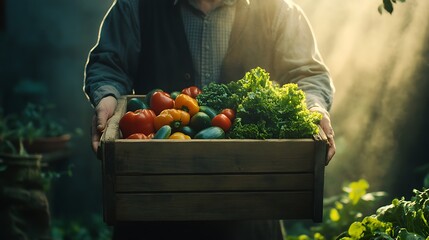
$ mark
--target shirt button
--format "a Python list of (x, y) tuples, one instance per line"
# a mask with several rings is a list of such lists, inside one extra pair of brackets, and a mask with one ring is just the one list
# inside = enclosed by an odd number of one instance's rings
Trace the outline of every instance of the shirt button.
[(185, 73), (184, 76), (185, 80), (190, 80), (191, 78), (191, 74), (189, 73)]
[(205, 45), (205, 49), (208, 50), (210, 49), (210, 47), (207, 43), (207, 45)]

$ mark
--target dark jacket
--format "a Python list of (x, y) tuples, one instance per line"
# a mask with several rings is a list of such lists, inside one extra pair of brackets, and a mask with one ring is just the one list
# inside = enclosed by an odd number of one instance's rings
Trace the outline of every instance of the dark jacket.
[[(190, 53), (180, 13), (180, 7), (173, 4), (175, 0), (117, 0), (104, 19), (97, 44), (90, 53), (86, 68), (84, 90), (94, 106), (104, 97), (108, 95), (118, 96), (133, 93), (144, 94), (155, 87), (170, 91), (177, 90), (194, 84), (193, 78), (194, 72)], [(255, 67), (260, 66), (270, 72), (271, 79), (282, 84), (291, 82), (296, 83), (306, 92), (308, 106), (329, 110), (332, 103), (334, 88), (328, 71), (321, 58), (310, 26), (305, 15), (300, 8), (291, 1), (285, 0), (238, 0), (236, 8), (236, 16), (231, 34), (229, 47), (223, 63), (220, 82), (227, 82), (242, 78), (246, 72)]]

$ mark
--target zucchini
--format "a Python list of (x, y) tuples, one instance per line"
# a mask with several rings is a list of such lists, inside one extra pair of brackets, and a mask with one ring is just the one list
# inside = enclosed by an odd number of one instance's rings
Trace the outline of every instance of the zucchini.
[(223, 129), (219, 127), (214, 126), (203, 129), (194, 136), (194, 139), (224, 139), (225, 137), (225, 133)]

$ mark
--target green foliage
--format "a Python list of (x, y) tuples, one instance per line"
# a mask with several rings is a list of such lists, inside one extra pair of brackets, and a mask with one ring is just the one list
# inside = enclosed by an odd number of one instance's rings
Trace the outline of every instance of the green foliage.
[[(0, 152), (4, 152), (9, 153), (25, 155), (26, 153), (22, 146), (16, 147), (17, 143), (21, 144), (25, 140), (30, 142), (37, 138), (44, 137), (55, 137), (63, 135), (67, 132), (64, 127), (64, 124), (58, 119), (58, 115), (54, 117), (55, 110), (53, 105), (37, 105), (29, 102), (21, 112), (7, 115), (5, 117), (0, 110)], [(79, 135), (81, 134), (81, 130), (76, 128), (75, 133)]]
[[(376, 198), (384, 194), (369, 194), (365, 192), (369, 185), (363, 180), (352, 183), (344, 190), (348, 193), (346, 199), (344, 193), (341, 201), (335, 201), (335, 207), (330, 209), (329, 217), (321, 224), (312, 228), (310, 233), (298, 237), (294, 236), (287, 236), (288, 240), (303, 239), (321, 239), (360, 240), (374, 239), (379, 240), (383, 239), (390, 240), (396, 239), (401, 240), (425, 240), (429, 239), (429, 189), (417, 190), (413, 190), (414, 196), (409, 200), (395, 198), (390, 205), (383, 206), (377, 209), (374, 214), (364, 217), (359, 206), (363, 203)], [(309, 237), (313, 233), (313, 238)]]
[(401, 2), (405, 2), (405, 0), (387, 0), (383, 0), (383, 2), (380, 6), (379, 4), (378, 10), (381, 15), (383, 11), (383, 9), (391, 14), (392, 14), (394, 9), (393, 4), (396, 4), (397, 2), (397, 1)]
[(112, 237), (112, 230), (104, 223), (102, 218), (98, 215), (93, 214), (83, 219), (68, 220), (64, 219), (53, 219), (52, 223), (51, 234), (53, 240), (110, 240)]
[(271, 81), (268, 73), (263, 68), (258, 67), (247, 72), (242, 79), (225, 84), (212, 83), (203, 88), (203, 92), (197, 98), (200, 105), (205, 105), (213, 108), (218, 111), (224, 108), (232, 108), (236, 110), (236, 121), (234, 122), (228, 137), (232, 138), (243, 139), (251, 138), (255, 139), (278, 138), (307, 138), (318, 133), (318, 123), (322, 117), (320, 113), (308, 111), (305, 101), (305, 95), (303, 91), (299, 89), (297, 84), (287, 84), (280, 86)]
[(25, 139), (34, 139), (38, 137), (52, 137), (59, 136), (65, 133), (64, 126), (51, 115), (54, 110), (54, 105), (39, 105), (28, 103), (21, 113), (17, 115), (11, 115), (9, 124), (10, 124), (11, 129), (15, 129), (17, 131), (17, 135)]
[[(367, 192), (369, 185), (367, 181), (363, 179), (350, 183), (344, 187), (342, 193), (333, 197), (324, 199), (324, 218), (322, 223), (311, 226), (308, 231), (297, 236), (287, 235), (287, 240), (306, 239), (337, 239), (341, 233), (347, 232), (350, 226), (354, 222), (361, 221), (364, 215), (369, 211), (376, 208), (376, 205), (379, 200), (387, 194), (384, 192)], [(360, 225), (356, 223), (351, 229), (353, 236), (359, 233)], [(370, 221), (369, 219), (364, 221)]]
[(374, 215), (369, 216), (360, 221), (355, 222), (351, 224), (347, 232), (343, 234), (342, 240), (355, 239), (404, 239), (423, 240), (429, 238), (429, 227), (428, 223), (429, 217), (429, 189), (421, 191), (415, 190), (413, 191), (415, 195), (408, 201), (403, 198), (393, 200), (392, 204), (379, 208)]

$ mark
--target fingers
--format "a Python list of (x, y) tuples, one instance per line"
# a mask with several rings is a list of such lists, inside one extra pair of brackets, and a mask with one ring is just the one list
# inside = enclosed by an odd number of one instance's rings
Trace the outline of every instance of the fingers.
[(326, 166), (329, 163), (335, 154), (336, 150), (336, 147), (334, 139), (334, 135), (332, 134), (328, 135), (327, 134), (328, 142), (329, 146), (327, 155), (327, 159)]
[(92, 146), (92, 150), (96, 153), (98, 149), (99, 143), (100, 145), (101, 132), (98, 130), (97, 125), (97, 118), (96, 113), (93, 117), (92, 121), (91, 132), (92, 142), (91, 140)]
[(108, 119), (113, 116), (117, 104), (117, 100), (113, 97), (111, 96), (107, 96), (101, 100), (95, 109), (95, 113), (92, 122), (91, 134), (92, 136), (92, 148), (94, 152), (97, 152), (100, 142), (100, 140), (102, 133), (106, 127)]
[(335, 134), (333, 129), (331, 125), (331, 122), (328, 116), (324, 115), (320, 122), (320, 125), (325, 133), (327, 137), (329, 147), (328, 148), (326, 164), (327, 166), (329, 162), (330, 162), (335, 154), (336, 150), (335, 139), (334, 141)]

